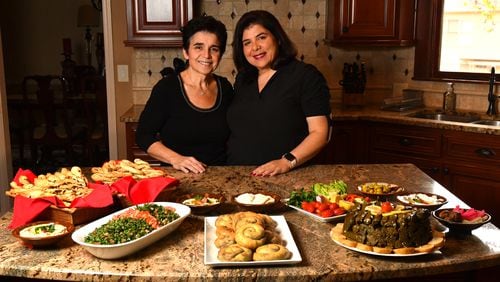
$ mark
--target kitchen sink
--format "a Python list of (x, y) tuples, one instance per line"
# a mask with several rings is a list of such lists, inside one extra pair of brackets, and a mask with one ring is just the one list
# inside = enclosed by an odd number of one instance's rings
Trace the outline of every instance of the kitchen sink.
[(461, 122), (468, 123), (478, 121), (481, 119), (479, 115), (470, 113), (453, 113), (451, 114), (435, 112), (423, 111), (425, 112), (419, 112), (408, 116), (410, 117), (426, 119), (432, 120), (445, 121)]
[(500, 120), (478, 120), (471, 123), (474, 124), (487, 125), (494, 126), (499, 126), (500, 128)]

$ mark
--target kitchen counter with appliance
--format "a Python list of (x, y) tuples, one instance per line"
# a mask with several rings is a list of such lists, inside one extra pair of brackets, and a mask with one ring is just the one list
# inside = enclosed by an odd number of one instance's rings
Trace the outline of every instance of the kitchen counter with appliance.
[[(405, 279), (405, 281), (422, 281), (421, 276), (432, 276), (443, 280), (450, 277), (456, 281), (471, 281), (494, 277), (491, 273), (500, 269), (500, 230), (489, 222), (468, 234), (457, 234), (447, 233), (445, 245), (437, 252), (420, 256), (404, 257), (385, 257), (364, 254), (344, 248), (332, 241), (329, 234), (336, 221), (329, 223), (321, 222), (289, 208), (283, 206), (273, 211), (272, 215), (284, 215), (302, 258), (302, 263), (287, 265), (227, 267), (210, 267), (204, 264), (204, 216), (193, 216), (187, 218), (176, 231), (148, 247), (125, 258), (114, 260), (97, 259), (69, 239), (59, 243), (56, 248), (30, 249), (20, 244), (7, 228), (13, 214), (7, 213), (0, 218), (0, 273), (2, 281), (16, 281), (20, 278), (30, 278), (79, 281), (136, 281), (197, 280), (290, 280), (299, 281), (322, 280), (354, 281), (373, 279)], [(358, 184), (375, 181), (396, 183), (408, 191), (430, 192), (444, 196), (450, 201), (444, 207), (468, 206), (412, 164), (370, 165), (330, 165), (301, 167), (283, 175), (262, 178), (251, 176), (252, 167), (241, 166), (211, 167), (203, 174), (188, 174), (166, 167), (166, 172), (181, 181), (176, 193), (203, 192), (223, 193), (229, 201), (212, 215), (236, 211), (237, 207), (231, 203), (231, 196), (238, 193), (265, 189), (286, 198), (292, 190), (310, 186), (318, 182), (329, 183), (334, 180), (342, 180), (348, 184), (348, 192), (355, 192)]]
[[(351, 120), (374, 121), (411, 125), (426, 127), (455, 130), (467, 132), (480, 133), (495, 135), (500, 135), (500, 127), (461, 122), (455, 122), (411, 117), (416, 113), (423, 111), (424, 108), (413, 109), (400, 112), (385, 111), (376, 106), (350, 107), (345, 108), (339, 105), (332, 105), (333, 119), (336, 120)], [(138, 122), (141, 113), (145, 105), (133, 105), (130, 109), (121, 116), (120, 121), (127, 123), (133, 123)], [(493, 119), (484, 114), (474, 113), (478, 115), (483, 119)], [(426, 108), (426, 110), (433, 111), (437, 109), (432, 109)]]

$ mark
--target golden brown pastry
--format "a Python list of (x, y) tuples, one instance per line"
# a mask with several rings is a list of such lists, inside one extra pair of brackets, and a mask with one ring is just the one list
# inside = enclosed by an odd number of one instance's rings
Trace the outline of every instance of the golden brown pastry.
[(257, 224), (263, 227), (263, 229), (266, 225), (261, 215), (256, 213), (250, 212), (242, 212), (235, 215), (234, 228), (236, 230), (240, 228), (242, 226), (248, 224)]
[(238, 245), (248, 248), (253, 250), (260, 246), (265, 244), (266, 240), (266, 236), (264, 228), (258, 224), (247, 224), (240, 227), (236, 230), (235, 236), (235, 240)]
[(391, 254), (393, 250), (394, 249), (387, 247), (383, 247), (385, 248), (373, 246), (373, 251), (377, 253), (384, 254)]
[(249, 249), (236, 244), (232, 244), (221, 248), (219, 250), (217, 258), (222, 261), (233, 261), (238, 262), (251, 261), (252, 259), (252, 250)]
[(268, 244), (261, 246), (256, 249), (253, 255), (253, 260), (257, 261), (278, 260), (282, 260), (289, 259), (292, 257), (292, 253), (285, 247), (281, 245), (277, 244)]
[(274, 230), (277, 226), (277, 222), (272, 219), (269, 215), (265, 214), (261, 214), (261, 216), (265, 224), (265, 229), (270, 230)]
[(227, 236), (232, 235), (234, 237), (235, 232), (233, 231), (235, 230), (225, 227), (217, 227), (216, 230), (216, 235), (219, 236)]
[(274, 231), (266, 230), (265, 229), (266, 243), (271, 243), (276, 244), (285, 245), (282, 239), (281, 238), (280, 234)]
[(218, 228), (219, 227), (224, 227), (232, 229), (234, 229), (234, 216), (231, 214), (226, 214), (218, 216), (215, 222), (215, 226)]
[(234, 233), (226, 236), (219, 236), (215, 239), (214, 243), (217, 248), (221, 248), (222, 247), (231, 245), (236, 243)]
[(411, 254), (415, 253), (415, 248), (411, 247), (403, 247), (401, 248), (397, 248), (393, 249), (393, 252), (396, 254)]

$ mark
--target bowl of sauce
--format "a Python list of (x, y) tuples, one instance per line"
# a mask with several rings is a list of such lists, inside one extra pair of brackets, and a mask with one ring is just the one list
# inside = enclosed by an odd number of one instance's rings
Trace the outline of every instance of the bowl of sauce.
[(190, 207), (193, 214), (204, 214), (215, 211), (221, 204), (225, 202), (225, 198), (222, 194), (210, 193), (191, 193), (189, 194), (181, 195), (177, 200), (177, 202)]
[(247, 192), (238, 194), (233, 196), (233, 201), (238, 205), (241, 210), (246, 210), (261, 213), (269, 212), (273, 210), (281, 201), (281, 197), (277, 194), (265, 191), (256, 191), (254, 192)]
[(74, 231), (74, 226), (71, 224), (62, 222), (54, 221), (38, 221), (23, 225), (16, 228), (12, 231), (13, 236), (17, 238), (27, 245), (36, 246), (47, 246), (52, 245), (60, 241), (65, 238), (69, 235)]

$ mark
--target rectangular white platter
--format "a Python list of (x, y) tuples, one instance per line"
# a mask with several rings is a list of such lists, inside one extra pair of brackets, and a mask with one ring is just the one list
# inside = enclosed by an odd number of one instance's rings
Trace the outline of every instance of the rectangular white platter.
[(313, 213), (309, 212), (295, 206), (286, 204), (288, 205), (287, 206), (296, 210), (319, 221), (324, 222), (331, 222), (331, 221), (343, 219), (346, 215), (346, 213), (345, 213), (341, 215), (329, 217), (322, 217)]
[(286, 242), (286, 247), (292, 254), (291, 259), (285, 260), (258, 261), (240, 262), (233, 262), (221, 261), (217, 259), (218, 249), (215, 245), (214, 242), (217, 236), (215, 222), (218, 217), (205, 217), (205, 233), (204, 264), (213, 267), (250, 266), (248, 267), (264, 265), (281, 265), (296, 264), (301, 262), (302, 258), (284, 216), (270, 216), (277, 224), (276, 230), (281, 234), (281, 238)]

